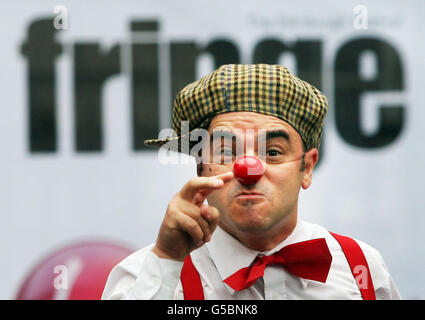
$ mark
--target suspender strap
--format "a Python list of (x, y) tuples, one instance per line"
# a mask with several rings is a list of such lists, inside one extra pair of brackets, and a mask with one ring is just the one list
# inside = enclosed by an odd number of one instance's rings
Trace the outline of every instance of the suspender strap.
[(375, 292), (368, 264), (363, 252), (357, 242), (351, 238), (343, 236), (330, 232), (331, 235), (337, 240), (341, 247), (345, 255), (349, 265), (352, 273), (354, 277), (364, 300), (376, 300)]
[(184, 300), (204, 300), (203, 288), (199, 273), (196, 269), (191, 259), (190, 254), (185, 258), (181, 274), (181, 283), (183, 288)]
[[(376, 300), (374, 288), (368, 264), (363, 252), (357, 242), (349, 237), (343, 236), (330, 232), (330, 233), (337, 241), (340, 245), (345, 255), (351, 270), (364, 300)], [(198, 272), (192, 262), (190, 255), (188, 255), (185, 259), (181, 273), (181, 281), (183, 289), (184, 299), (187, 300), (204, 300), (203, 286)], [(367, 281), (359, 281), (364, 279), (365, 272)]]

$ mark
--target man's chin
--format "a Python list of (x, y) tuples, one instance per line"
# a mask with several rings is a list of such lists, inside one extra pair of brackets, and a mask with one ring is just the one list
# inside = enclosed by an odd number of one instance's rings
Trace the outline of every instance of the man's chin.
[(255, 210), (246, 210), (246, 212), (238, 214), (232, 217), (232, 223), (235, 228), (240, 232), (247, 233), (262, 233), (267, 231), (271, 227), (268, 222), (269, 221), (264, 215), (264, 210), (263, 212)]
[(265, 234), (267, 234), (271, 230), (270, 226), (264, 224), (248, 223), (235, 223), (234, 226), (235, 229), (234, 232), (230, 232), (234, 235), (238, 235), (237, 238), (242, 237), (240, 240), (244, 238), (246, 239), (250, 238), (252, 239), (259, 238), (263, 238)]

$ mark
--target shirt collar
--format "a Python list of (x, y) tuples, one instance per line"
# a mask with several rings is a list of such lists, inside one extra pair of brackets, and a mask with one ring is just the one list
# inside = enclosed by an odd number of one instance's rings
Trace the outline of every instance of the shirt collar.
[[(291, 234), (283, 241), (274, 248), (268, 251), (259, 251), (248, 248), (238, 240), (218, 226), (213, 234), (211, 241), (206, 244), (209, 253), (216, 266), (222, 280), (224, 280), (242, 268), (247, 267), (251, 264), (258, 255), (270, 255), (287, 245), (311, 239), (305, 227), (306, 227), (303, 221), (298, 221)], [(303, 288), (307, 287), (309, 279), (298, 278)], [(225, 286), (232, 295), (235, 291), (231, 287), (226, 284)]]

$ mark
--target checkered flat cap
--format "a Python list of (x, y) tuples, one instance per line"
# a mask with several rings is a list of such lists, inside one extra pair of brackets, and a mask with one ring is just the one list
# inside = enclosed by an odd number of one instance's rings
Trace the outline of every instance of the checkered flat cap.
[[(167, 149), (189, 154), (190, 148), (199, 141), (189, 141), (188, 145), (182, 144), (184, 138), (198, 128), (207, 129), (212, 118), (217, 115), (230, 112), (254, 112), (267, 115), (274, 116), (287, 122), (299, 133), (307, 148), (319, 148), (321, 139), (325, 116), (328, 108), (327, 98), (315, 87), (291, 74), (286, 67), (279, 65), (256, 64), (252, 65), (231, 64), (222, 66), (213, 72), (183, 88), (178, 94), (174, 102), (172, 119), (174, 135), (165, 139), (152, 139), (144, 141), (145, 145), (150, 147), (159, 148), (166, 144)], [(188, 127), (182, 133), (182, 124), (185, 120)]]

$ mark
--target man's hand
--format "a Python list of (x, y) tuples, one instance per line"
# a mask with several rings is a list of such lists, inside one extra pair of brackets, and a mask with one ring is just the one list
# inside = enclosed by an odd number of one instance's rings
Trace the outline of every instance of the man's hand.
[(234, 176), (232, 171), (215, 176), (207, 177), (197, 177), (193, 178), (183, 186), (179, 193), (177, 193), (169, 203), (166, 214), (160, 229), (156, 244), (152, 250), (158, 257), (181, 261), (192, 251), (209, 241), (218, 224), (219, 218), (219, 212), (216, 208), (202, 203), (211, 192), (220, 188)]

